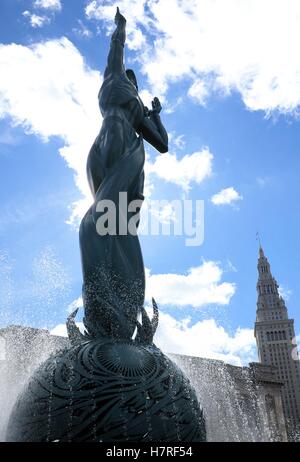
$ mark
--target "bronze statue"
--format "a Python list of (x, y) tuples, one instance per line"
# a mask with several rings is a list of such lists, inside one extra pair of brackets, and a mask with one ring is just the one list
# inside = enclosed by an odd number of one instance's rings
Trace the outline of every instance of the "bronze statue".
[[(93, 337), (112, 334), (121, 338), (131, 338), (137, 325), (138, 314), (141, 313), (146, 319), (146, 313), (143, 309), (145, 289), (144, 265), (137, 235), (119, 235), (99, 235), (96, 228), (96, 222), (100, 215), (97, 211), (97, 206), (101, 201), (110, 200), (119, 208), (119, 192), (127, 193), (127, 205), (136, 200), (143, 200), (144, 173), (143, 169), (145, 157), (143, 138), (162, 153), (168, 151), (168, 136), (160, 118), (161, 105), (157, 97), (152, 102), (152, 111), (145, 107), (139, 96), (136, 78), (133, 70), (124, 70), (124, 50), (126, 21), (118, 9), (115, 18), (116, 28), (112, 36), (104, 80), (99, 92), (99, 104), (103, 119), (102, 127), (90, 151), (87, 162), (87, 174), (90, 187), (95, 201), (83, 219), (80, 228), (80, 242), (84, 280), (83, 295), (85, 314), (84, 322), (87, 332)], [(130, 213), (122, 219), (127, 223), (130, 218)]]
[(158, 99), (154, 98), (150, 112), (143, 104), (138, 95), (136, 79), (133, 71), (124, 69), (123, 56), (126, 21), (117, 8), (115, 20), (117, 26), (112, 38), (108, 61), (99, 95), (99, 103), (103, 118), (102, 128), (89, 153), (87, 164), (87, 174), (95, 202), (87, 212), (80, 225), (80, 243), (83, 272), (83, 289), (85, 334), (81, 334), (75, 323), (76, 310), (68, 317), (67, 328), (71, 346), (52, 356), (36, 370), (18, 399), (11, 414), (7, 432), (7, 441), (87, 441), (120, 442), (138, 441), (143, 442), (186, 442), (206, 440), (205, 419), (195, 393), (188, 379), (176, 365), (154, 345), (153, 336), (158, 324), (158, 308), (153, 298), (154, 315), (151, 322), (144, 308), (145, 282), (144, 266), (137, 234), (119, 232), (130, 221), (133, 212), (129, 210), (118, 219), (117, 233), (98, 233), (97, 222), (104, 210), (98, 205), (110, 200), (119, 206), (120, 193), (126, 193), (127, 206), (135, 200), (143, 201), (144, 138), (162, 153), (168, 150), (168, 138), (159, 116), (161, 106)]

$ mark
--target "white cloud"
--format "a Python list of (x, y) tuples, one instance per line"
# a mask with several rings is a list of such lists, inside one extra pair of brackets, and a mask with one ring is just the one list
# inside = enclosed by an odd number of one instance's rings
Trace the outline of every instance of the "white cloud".
[(208, 97), (209, 93), (206, 85), (204, 81), (202, 80), (196, 80), (191, 86), (188, 91), (188, 95), (192, 98), (196, 100), (200, 105), (205, 105), (206, 99)]
[(293, 292), (288, 288), (281, 285), (280, 285), (278, 289), (279, 295), (286, 301), (288, 301), (290, 298)]
[[(143, 52), (138, 55), (143, 71), (147, 76), (150, 84), (158, 94), (165, 92), (170, 84), (184, 78), (190, 79), (191, 83), (189, 94), (202, 104), (205, 100), (208, 92), (220, 92), (225, 95), (237, 90), (247, 107), (252, 110), (277, 111), (284, 113), (294, 113), (300, 103), (300, 61), (298, 57), (298, 45), (300, 41), (300, 4), (298, 0), (250, 0), (241, 2), (240, 0), (161, 0), (119, 0), (107, 3), (101, 0), (94, 0), (88, 4), (86, 11), (87, 17), (105, 21), (111, 30), (117, 4), (128, 20), (129, 44), (131, 48), (143, 48)], [(147, 38), (148, 34), (154, 40), (154, 46)], [(130, 39), (131, 35), (139, 39)]]
[(211, 175), (212, 171), (212, 161), (213, 157), (208, 148), (204, 148), (200, 151), (197, 151), (190, 155), (186, 155), (179, 159), (175, 154), (165, 153), (156, 157), (154, 163), (148, 161), (145, 167), (146, 174), (149, 175), (154, 174), (158, 177), (166, 181), (177, 185), (181, 187), (187, 192), (190, 188), (190, 183), (193, 182), (200, 184), (203, 180)]
[(212, 319), (200, 321), (192, 324), (190, 318), (178, 320), (168, 314), (160, 312), (159, 326), (154, 340), (156, 345), (166, 352), (221, 360), (239, 366), (248, 364), (249, 362), (257, 360), (255, 341), (253, 329), (239, 328), (231, 335), (227, 332)]
[(213, 204), (218, 205), (227, 205), (237, 201), (243, 199), (241, 195), (232, 187), (230, 187), (220, 191), (220, 192), (212, 196), (211, 200)]
[[(51, 330), (50, 329), (50, 334), (59, 336), (66, 337), (68, 336), (67, 332), (66, 323), (61, 323), (63, 324), (59, 324), (56, 326)], [(82, 296), (80, 296), (69, 304), (66, 310), (68, 314), (74, 313), (72, 312), (77, 308), (83, 308), (83, 301)], [(79, 321), (80, 322), (76, 321), (76, 324), (82, 333), (84, 333), (85, 328), (83, 322)]]
[(67, 308), (67, 311), (70, 315), (75, 309), (79, 308), (82, 308), (83, 306), (83, 301), (82, 296), (80, 296), (69, 304)]
[[(50, 334), (53, 335), (65, 337), (68, 337), (67, 330), (65, 322), (64, 324), (59, 324), (56, 326), (51, 330), (50, 329)], [(82, 334), (85, 330), (83, 322), (76, 322), (77, 327), (78, 327)]]
[(66, 324), (60, 324), (56, 326), (51, 330), (50, 329), (50, 334), (52, 335), (65, 337), (69, 336), (67, 334)]
[[(166, 102), (167, 104), (165, 108), (164, 106), (164, 113), (169, 114), (171, 114), (175, 112), (176, 108), (182, 104), (184, 102), (184, 98), (181, 96), (174, 100), (176, 101), (171, 103), (167, 101)], [(164, 102), (164, 96), (163, 94), (160, 97), (162, 102), (163, 100)]]
[(30, 23), (33, 28), (42, 27), (46, 24), (49, 24), (51, 19), (46, 16), (42, 16), (31, 13), (30, 12), (26, 10), (21, 14), (25, 17), (29, 19)]
[(51, 136), (60, 137), (65, 144), (59, 151), (69, 167), (75, 172), (75, 183), (85, 197), (76, 204), (72, 214), (72, 220), (82, 217), (91, 202), (91, 197), (87, 182), (85, 168), (87, 155), (92, 144), (99, 131), (102, 120), (98, 106), (97, 96), (101, 83), (101, 76), (99, 72), (92, 70), (86, 66), (81, 55), (71, 42), (67, 38), (62, 38), (32, 45), (28, 47), (14, 44), (0, 46), (0, 65), (2, 70), (0, 77), (0, 119), (9, 116), (13, 125), (21, 125), (27, 133), (32, 133), (39, 137), (42, 141), (47, 142)]
[(27, 10), (22, 13), (24, 17), (28, 18), (32, 27), (35, 28), (40, 28), (45, 25), (49, 24), (54, 17), (56, 12), (61, 11), (62, 7), (60, 0), (35, 0), (33, 3), (33, 8), (40, 10), (43, 10), (46, 14), (41, 15), (33, 13)]
[(34, 8), (38, 8), (55, 11), (60, 11), (62, 8), (61, 1), (59, 0), (35, 0), (33, 4)]
[(126, 42), (130, 49), (135, 50), (140, 49), (145, 43), (145, 37), (141, 29), (137, 27), (137, 21), (145, 24), (149, 23), (149, 19), (145, 13), (145, 6), (148, 0), (120, 0), (113, 5), (111, 4), (105, 4), (106, 2), (94, 0), (89, 3), (86, 7), (85, 12), (88, 19), (96, 19), (104, 22), (109, 34), (115, 26), (113, 21), (116, 13), (116, 7), (119, 6), (121, 13), (126, 15), (127, 25), (127, 42)]
[(151, 103), (153, 99), (153, 95), (146, 89), (142, 89), (144, 90), (139, 91), (139, 95), (143, 102), (146, 107), (148, 107), (148, 109), (151, 109)]
[(92, 33), (90, 29), (84, 24), (82, 20), (78, 20), (77, 22), (78, 24), (79, 25), (71, 30), (76, 34), (81, 37), (87, 38), (91, 38), (93, 34)]
[(186, 143), (184, 137), (185, 139), (185, 135), (184, 134), (178, 135), (173, 131), (173, 132), (168, 133), (169, 139), (169, 146), (172, 145), (176, 146), (174, 147), (181, 150), (185, 148)]
[(173, 305), (179, 307), (190, 305), (197, 308), (213, 304), (224, 305), (228, 305), (232, 296), (234, 295), (236, 288), (235, 283), (225, 282), (221, 282), (222, 278), (223, 272), (218, 263), (211, 261), (204, 261), (200, 266), (191, 268), (184, 274), (169, 273), (165, 274), (152, 274), (148, 268), (146, 272), (147, 277), (146, 282), (146, 299), (150, 300), (152, 296), (159, 301), (159, 305)]

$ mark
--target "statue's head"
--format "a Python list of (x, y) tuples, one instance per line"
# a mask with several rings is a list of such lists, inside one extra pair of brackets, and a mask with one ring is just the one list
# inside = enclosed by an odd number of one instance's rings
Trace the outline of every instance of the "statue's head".
[(136, 77), (134, 71), (131, 69), (127, 69), (126, 72), (126, 74), (129, 80), (133, 83), (137, 90), (138, 90), (138, 86)]

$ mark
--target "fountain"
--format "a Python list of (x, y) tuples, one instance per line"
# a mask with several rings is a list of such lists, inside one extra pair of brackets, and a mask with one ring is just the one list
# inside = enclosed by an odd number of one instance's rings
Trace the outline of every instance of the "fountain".
[[(284, 434), (284, 421), (281, 422), (281, 435), (272, 434), (264, 404), (264, 394), (271, 392), (278, 399), (280, 395), (280, 387), (274, 383), (271, 391), (269, 387), (274, 379), (268, 367), (258, 364), (250, 365), (250, 367), (240, 367), (227, 364), (219, 360), (170, 354), (170, 358), (185, 372), (196, 392), (198, 399), (203, 405), (203, 410), (205, 415), (207, 440), (211, 442), (227, 441), (285, 441)], [(0, 359), (0, 406), (1, 410), (0, 425), (0, 441), (4, 441), (9, 415), (18, 395), (27, 384), (35, 370), (42, 365), (49, 356), (56, 357), (59, 350), (68, 350), (71, 342), (65, 337), (51, 335), (48, 331), (20, 326), (11, 326), (0, 330)], [(261, 381), (255, 372), (258, 367)], [(269, 384), (264, 387), (263, 382)]]
[[(168, 151), (168, 136), (160, 118), (161, 105), (157, 97), (153, 99), (151, 111), (145, 107), (138, 95), (138, 87), (134, 72), (124, 68), (124, 50), (126, 21), (118, 9), (115, 18), (116, 28), (112, 36), (107, 65), (99, 95), (99, 104), (103, 117), (102, 127), (89, 153), (87, 164), (87, 174), (94, 202), (82, 220), (79, 233), (83, 275), (84, 322), (85, 333), (81, 334), (74, 321), (76, 310), (67, 321), (70, 345), (53, 354), (36, 369), (20, 394), (11, 412), (6, 435), (7, 441), (91, 441), (120, 442), (124, 441), (193, 442), (206, 440), (205, 420), (195, 392), (187, 377), (178, 366), (155, 346), (153, 339), (158, 323), (158, 308), (153, 298), (153, 316), (151, 321), (144, 307), (145, 289), (145, 278), (143, 261), (137, 233), (140, 209), (143, 201), (144, 165), (144, 139), (162, 153)], [(120, 212), (113, 218), (107, 211), (111, 203)], [(120, 194), (125, 194), (125, 209)]]

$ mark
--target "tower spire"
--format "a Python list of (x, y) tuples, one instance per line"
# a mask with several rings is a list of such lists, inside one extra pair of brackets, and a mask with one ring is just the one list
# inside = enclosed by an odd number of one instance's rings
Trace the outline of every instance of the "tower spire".
[(289, 319), (287, 309), (284, 301), (278, 291), (278, 285), (275, 279), (272, 275), (269, 262), (263, 251), (259, 240), (258, 276), (257, 289), (258, 295), (255, 328), (255, 334), (259, 357), (259, 361), (262, 363), (275, 366), (277, 378), (284, 384), (282, 390), (282, 400), (289, 438), (292, 439), (294, 434), (300, 430), (300, 389), (299, 385), (300, 369), (300, 362), (294, 360), (295, 356), (295, 345), (294, 340), (295, 336), (294, 323), (294, 319)]
[(256, 240), (258, 241), (259, 245), (259, 255), (260, 257), (264, 257), (265, 256), (264, 253), (261, 243), (261, 241), (260, 236), (258, 230), (256, 233)]
[(258, 271), (258, 280), (257, 284), (258, 298), (258, 306), (259, 304), (261, 309), (263, 307), (265, 308), (270, 306), (276, 305), (279, 300), (278, 285), (275, 279), (272, 274), (269, 262), (260, 244), (259, 250), (259, 254), (257, 267)]

